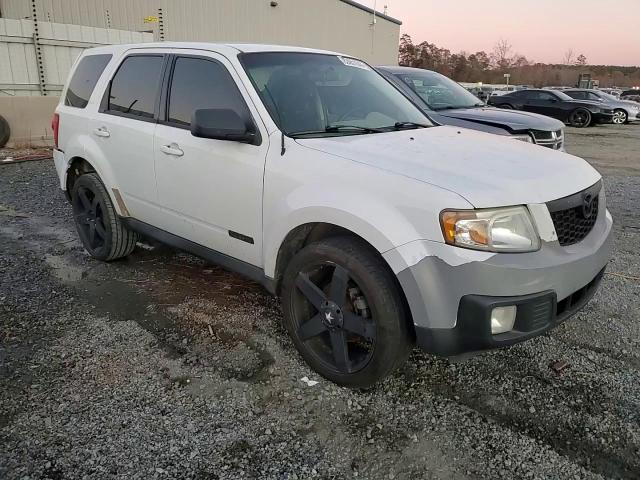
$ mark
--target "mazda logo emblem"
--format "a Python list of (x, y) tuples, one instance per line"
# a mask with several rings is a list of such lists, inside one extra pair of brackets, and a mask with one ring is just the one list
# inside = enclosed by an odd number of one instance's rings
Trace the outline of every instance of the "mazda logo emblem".
[(594, 198), (591, 194), (587, 194), (583, 197), (582, 211), (583, 217), (586, 219), (590, 219), (594, 212)]

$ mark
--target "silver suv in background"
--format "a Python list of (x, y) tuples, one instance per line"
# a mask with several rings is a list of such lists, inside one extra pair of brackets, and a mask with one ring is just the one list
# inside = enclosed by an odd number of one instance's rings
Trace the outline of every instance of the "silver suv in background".
[(509, 111), (488, 106), (460, 85), (442, 74), (427, 70), (407, 67), (379, 66), (378, 70), (434, 121), (440, 124), (467, 128), (510, 137), (514, 139), (537, 144), (556, 150), (564, 150), (564, 124), (556, 119), (534, 113), (513, 110)]

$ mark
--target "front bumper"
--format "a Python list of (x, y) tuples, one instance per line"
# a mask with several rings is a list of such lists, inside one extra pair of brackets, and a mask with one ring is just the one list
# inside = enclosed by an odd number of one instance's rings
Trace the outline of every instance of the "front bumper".
[[(557, 325), (581, 308), (594, 293), (610, 256), (612, 247), (612, 220), (603, 200), (600, 205), (599, 217), (591, 232), (579, 243), (563, 247), (556, 241), (543, 240), (541, 249), (536, 252), (511, 254), (482, 252), (455, 247), (436, 242), (416, 241), (386, 253), (385, 258), (393, 266), (407, 299), (414, 323), (418, 345), (426, 351), (447, 356), (510, 345), (541, 334)], [(518, 305), (514, 330), (504, 334), (492, 335), (488, 318), (493, 306)], [(409, 265), (403, 269), (396, 268), (400, 257)], [(531, 315), (537, 316), (534, 320), (528, 319)]]
[[(416, 336), (417, 342), (423, 350), (443, 356), (455, 356), (460, 354), (504, 347), (518, 343), (540, 335), (552, 329), (584, 307), (596, 292), (604, 273), (604, 267), (595, 277), (584, 286), (559, 302), (555, 291), (548, 291), (529, 295), (509, 297), (497, 297), (473, 295), (464, 296), (460, 301), (456, 326), (451, 329), (432, 329), (421, 327), (416, 327)], [(512, 331), (495, 335), (491, 335), (491, 313), (494, 307), (517, 305), (516, 320)]]

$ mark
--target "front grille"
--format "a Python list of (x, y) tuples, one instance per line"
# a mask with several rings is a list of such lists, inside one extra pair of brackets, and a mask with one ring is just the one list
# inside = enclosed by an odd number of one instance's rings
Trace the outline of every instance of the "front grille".
[(597, 220), (600, 210), (599, 199), (599, 195), (601, 188), (601, 182), (595, 183), (595, 185), (573, 195), (566, 197), (547, 203), (560, 245), (567, 246), (575, 244), (583, 240), (592, 230)]
[(556, 150), (561, 149), (564, 139), (562, 130), (552, 131), (532, 130), (531, 132), (537, 144), (543, 146)]

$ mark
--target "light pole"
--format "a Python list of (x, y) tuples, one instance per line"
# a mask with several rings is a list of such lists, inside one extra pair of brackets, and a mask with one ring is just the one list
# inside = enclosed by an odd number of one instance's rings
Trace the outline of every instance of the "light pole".
[(504, 77), (506, 80), (506, 85), (507, 87), (509, 86), (510, 74), (505, 72)]

